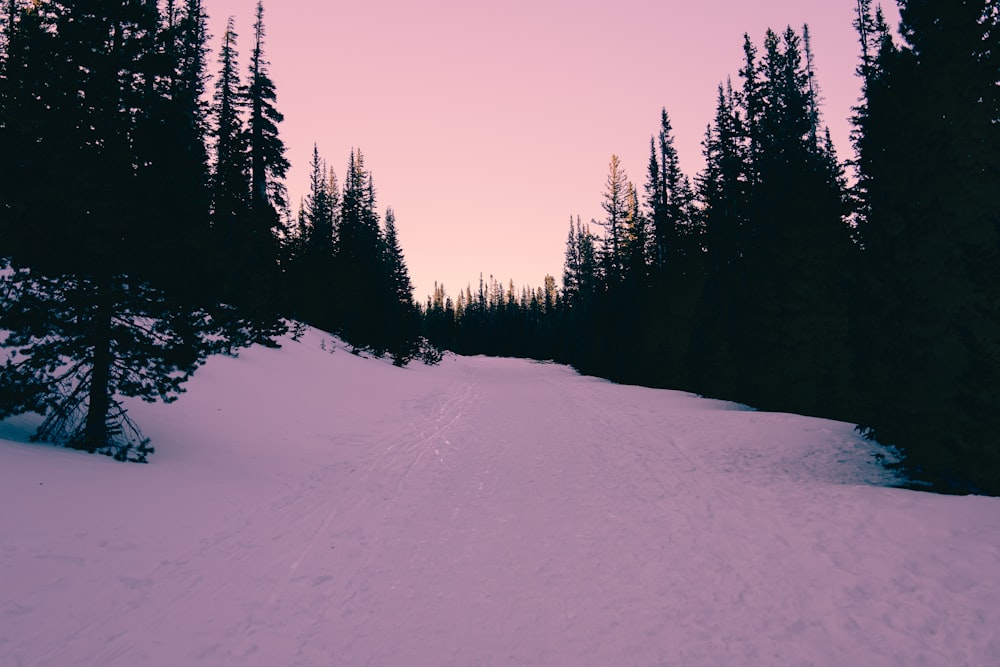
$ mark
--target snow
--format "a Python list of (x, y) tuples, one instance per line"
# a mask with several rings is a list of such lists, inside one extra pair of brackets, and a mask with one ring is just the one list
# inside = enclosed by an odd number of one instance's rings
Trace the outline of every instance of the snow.
[(351, 354), (322, 333), (310, 329), (301, 341), (209, 361), (176, 404), (129, 404), (157, 450), (146, 467), (26, 442), (34, 421), (19, 417), (0, 427), (0, 665), (42, 667), (405, 665), (861, 665), (1000, 666), (1000, 498), (940, 496), (888, 487), (894, 480), (878, 461), (891, 453), (859, 438), (847, 423), (756, 411), (679, 392), (622, 386), (578, 375), (566, 367), (511, 359), (446, 357), (440, 366), (398, 368)]

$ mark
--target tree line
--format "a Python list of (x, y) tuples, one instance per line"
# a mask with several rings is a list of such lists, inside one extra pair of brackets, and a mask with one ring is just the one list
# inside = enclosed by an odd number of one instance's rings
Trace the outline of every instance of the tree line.
[(0, 389), (0, 419), (29, 411), (45, 415), (35, 438), (142, 462), (153, 449), (125, 412), (121, 397), (172, 401), (183, 391), (183, 384), (211, 353), (232, 353), (251, 343), (275, 344), (291, 317), (339, 333), (355, 346), (404, 364), (419, 353), (417, 316), (391, 210), (382, 221), (375, 208), (375, 190), (360, 151), (352, 151), (343, 189), (316, 154), (310, 193), (296, 221), (290, 213), (284, 181), (289, 165), (280, 134), (276, 87), (269, 74), (263, 4), (257, 2), (249, 63), (240, 67), (235, 21), (228, 20), (213, 78), (209, 77), (207, 19), (202, 0), (4, 0), (0, 18), (0, 340), (4, 353)]
[(912, 478), (943, 491), (1000, 493), (1000, 227), (998, 215), (997, 11), (988, 0), (943, 3), (926, 0), (900, 0), (900, 41), (870, 0), (857, 0), (855, 25), (861, 48), (857, 72), (864, 86), (852, 119), (854, 160), (840, 162), (823, 119), (808, 27), (767, 32), (759, 45), (745, 35), (739, 78), (719, 84), (714, 116), (702, 142), (705, 168), (692, 179), (680, 171), (669, 114), (662, 110), (641, 193), (613, 155), (602, 199), (603, 218), (586, 224), (571, 218), (560, 290), (549, 275), (544, 288), (517, 293), (491, 280), (452, 299), (440, 286), (422, 307), (425, 334), (433, 341), (459, 352), (520, 355), (569, 363), (582, 371), (623, 382), (684, 389), (765, 408), (853, 421), (866, 436), (902, 448)]

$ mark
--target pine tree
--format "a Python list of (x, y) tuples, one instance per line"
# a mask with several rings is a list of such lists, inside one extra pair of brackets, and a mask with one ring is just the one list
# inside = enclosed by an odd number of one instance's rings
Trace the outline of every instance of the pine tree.
[(731, 83), (724, 86), (719, 84), (715, 120), (707, 131), (702, 145), (706, 168), (697, 181), (698, 195), (702, 204), (708, 254), (708, 273), (713, 282), (721, 283), (723, 291), (729, 292), (739, 280), (734, 274), (743, 256), (747, 236), (746, 223), (750, 173), (747, 153), (741, 139), (745, 135)]
[(851, 140), (858, 158), (853, 162), (855, 183), (851, 191), (853, 201), (857, 243), (861, 243), (860, 232), (870, 217), (868, 187), (871, 169), (862, 165), (862, 152), (866, 150), (863, 146), (868, 131), (869, 111), (868, 100), (872, 91), (879, 89), (884, 73), (883, 65), (894, 57), (895, 47), (880, 5), (872, 14), (871, 0), (858, 0), (858, 13), (853, 25), (859, 34), (861, 49), (860, 62), (855, 72), (861, 77), (862, 93), (857, 105), (853, 107)]
[(235, 18), (229, 17), (219, 56), (220, 71), (216, 80), (212, 111), (214, 147), (214, 167), (212, 175), (212, 199), (213, 221), (223, 248), (232, 248), (240, 236), (240, 227), (246, 224), (250, 208), (250, 182), (247, 137), (243, 116), (246, 103), (238, 71), (237, 34), (235, 30)]
[(395, 213), (391, 207), (386, 209), (384, 238), (385, 254), (384, 260), (392, 287), (392, 293), (397, 303), (409, 307), (413, 302), (413, 288), (404, 259), (403, 254), (398, 238), (395, 221)]
[[(208, 294), (191, 289), (207, 260), (200, 252), (207, 215), (171, 219), (149, 200), (152, 182), (171, 178), (171, 200), (199, 200), (199, 184), (182, 176), (183, 166), (199, 164), (197, 108), (179, 90), (179, 72), (186, 71), (176, 50), (166, 47), (175, 37), (152, 2), (39, 2), (20, 11), (12, 39), (17, 45), (6, 87), (5, 134), (17, 157), (14, 185), (2, 191), (0, 232), (11, 267), (4, 272), (0, 303), (8, 356), (0, 381), (0, 418), (31, 410), (46, 414), (37, 436), (89, 451), (101, 451), (123, 459), (144, 460), (151, 449), (125, 413), (119, 397), (132, 396), (150, 400), (172, 400), (207, 354), (228, 346), (237, 332), (223, 326), (227, 320)], [(176, 147), (154, 139), (159, 130), (190, 142)], [(178, 266), (195, 278), (179, 278)], [(198, 39), (187, 34), (188, 43), (197, 49)], [(171, 201), (159, 204), (172, 212)]]
[[(996, 492), (1000, 487), (1000, 450), (995, 443), (1000, 409), (995, 388), (1000, 382), (1000, 308), (998, 228), (994, 193), (998, 169), (997, 48), (998, 18), (994, 3), (984, 0), (948, 3), (908, 0), (900, 5), (904, 43), (897, 46), (884, 38), (867, 68), (868, 75), (858, 115), (856, 139), (863, 182), (864, 214), (860, 227), (866, 288), (865, 330), (871, 332), (859, 350), (870, 382), (864, 425), (870, 435), (905, 448), (913, 472), (945, 490), (978, 490)], [(875, 22), (862, 9), (858, 22), (864, 27)]]
[(313, 155), (310, 165), (309, 192), (303, 200), (300, 208), (298, 228), (288, 248), (289, 256), (286, 262), (286, 282), (289, 286), (292, 305), (290, 312), (296, 317), (325, 330), (335, 330), (336, 315), (335, 298), (331, 290), (335, 275), (335, 248), (336, 220), (339, 207), (339, 188), (334, 175), (320, 155), (318, 146), (314, 145)]
[(249, 128), (249, 147), (251, 166), (251, 208), (272, 217), (287, 207), (285, 187), (283, 181), (289, 167), (284, 145), (278, 134), (278, 126), (285, 118), (277, 109), (275, 86), (268, 73), (269, 64), (264, 55), (265, 26), (263, 20), (264, 10), (262, 0), (257, 1), (254, 28), (255, 39), (249, 71), (247, 95), (250, 109)]
[(340, 209), (340, 190), (335, 173), (320, 156), (318, 149), (314, 144), (313, 158), (310, 165), (311, 169), (310, 177), (309, 192), (305, 200), (305, 244), (308, 252), (318, 257), (332, 258), (334, 254)]
[(391, 350), (393, 324), (388, 303), (396, 298), (392, 282), (387, 278), (385, 241), (376, 207), (376, 197), (372, 177), (365, 165), (365, 160), (361, 150), (352, 150), (346, 172), (340, 204), (340, 214), (336, 237), (335, 274), (331, 288), (337, 311), (337, 331), (356, 347), (367, 349), (379, 355)]
[[(149, 160), (137, 184), (137, 199), (156, 205), (146, 207), (144, 228), (148, 231), (148, 247), (167, 250), (170, 244), (164, 240), (174, 237), (183, 239), (183, 253), (194, 256), (210, 243), (210, 195), (208, 186), (207, 121), (207, 105), (203, 99), (205, 87), (206, 17), (199, 0), (189, 0), (181, 6), (170, 1), (160, 21), (152, 51), (147, 57), (160, 74), (147, 83), (151, 95), (140, 112), (133, 145), (136, 151), (157, 156), (156, 160)], [(188, 271), (177, 272), (175, 262), (177, 252), (170, 250), (164, 256), (161, 268), (173, 291), (202, 292), (209, 288), (210, 279), (200, 262), (194, 262)]]
[[(816, 85), (798, 33), (788, 27), (780, 38), (773, 30), (767, 33), (756, 76), (746, 79), (744, 89), (752, 88), (760, 108), (755, 115), (757, 124), (746, 129), (752, 145), (759, 147), (753, 159), (746, 240), (743, 261), (746, 265), (739, 320), (746, 328), (738, 334), (742, 345), (739, 355), (745, 365), (742, 390), (755, 405), (810, 413), (843, 414), (848, 388), (847, 322), (847, 286), (843, 279), (851, 253), (842, 183), (831, 177), (830, 151), (821, 147)], [(749, 107), (743, 110), (751, 118)]]
[(252, 342), (267, 344), (285, 329), (278, 315), (282, 307), (278, 266), (280, 245), (277, 233), (281, 223), (279, 209), (285, 210), (284, 187), (280, 180), (287, 168), (276, 125), (281, 119), (274, 107), (274, 88), (267, 75), (263, 49), (264, 32), (262, 8), (259, 4), (249, 83), (244, 87), (238, 72), (237, 36), (234, 18), (229, 18), (219, 54), (219, 69), (213, 100), (214, 168), (212, 174), (212, 216), (221, 289), (225, 298), (240, 309)]
[(417, 310), (413, 298), (413, 287), (398, 238), (395, 220), (395, 214), (392, 208), (387, 208), (385, 217), (383, 269), (387, 278), (388, 288), (383, 297), (387, 302), (388, 340), (387, 351), (391, 354), (396, 365), (405, 365), (419, 353), (419, 331), (420, 327)]
[(280, 252), (279, 230), (282, 226), (282, 216), (289, 209), (284, 181), (289, 165), (285, 155), (285, 146), (279, 135), (278, 126), (285, 118), (276, 108), (276, 88), (268, 73), (269, 64), (264, 54), (265, 27), (263, 2), (258, 0), (255, 13), (254, 38), (246, 87), (241, 90), (248, 110), (246, 147), (248, 152), (250, 190), (247, 226), (242, 232), (243, 244), (240, 277), (243, 295), (238, 301), (249, 316), (255, 318), (259, 333), (255, 335), (260, 342), (267, 342), (274, 336), (284, 331), (278, 314), (284, 307), (278, 263)]
[(620, 282), (624, 276), (624, 260), (623, 253), (626, 230), (629, 185), (627, 176), (617, 155), (612, 155), (602, 203), (601, 205), (607, 217), (598, 223), (605, 229), (604, 246), (602, 250), (604, 270), (610, 284)]
[(689, 180), (681, 171), (671, 123), (665, 107), (661, 112), (659, 133), (650, 141), (650, 159), (645, 188), (647, 209), (651, 225), (655, 250), (652, 258), (657, 268), (663, 269), (682, 257), (696, 253), (691, 241), (698, 236), (692, 216), (693, 193)]
[(562, 293), (567, 309), (582, 308), (593, 300), (600, 287), (600, 275), (598, 255), (595, 243), (596, 238), (577, 216), (575, 222), (571, 218), (566, 247)]
[[(28, 199), (18, 197), (32, 181), (26, 176), (35, 169), (29, 163), (36, 159), (41, 160), (44, 147), (30, 152), (31, 138), (25, 130), (32, 117), (41, 122), (46, 90), (36, 87), (37, 70), (49, 62), (46, 57), (51, 47), (51, 38), (42, 28), (40, 8), (34, 7), (27, 11), (15, 0), (4, 2), (3, 31), (0, 35), (0, 146), (3, 150), (3, 157), (0, 161), (0, 200), (4, 204), (0, 208), (0, 256), (10, 254), (18, 241), (20, 227), (19, 220), (25, 214), (20, 204)], [(33, 88), (39, 91), (35, 98), (18, 92)]]
[(687, 381), (682, 372), (689, 349), (702, 289), (702, 246), (701, 231), (694, 216), (693, 193), (689, 179), (682, 173), (669, 117), (665, 108), (661, 110), (659, 133), (650, 141), (650, 158), (645, 188), (646, 198), (645, 205), (652, 230), (650, 261), (652, 267), (650, 289), (641, 306), (647, 311), (647, 329), (642, 352), (657, 370), (654, 382), (674, 387)]
[(579, 215), (575, 225), (572, 215), (569, 221), (569, 230), (566, 243), (563, 277), (562, 283), (564, 297), (571, 308), (577, 299), (580, 292), (580, 277), (581, 265), (580, 250), (577, 238), (577, 227), (579, 223)]
[(738, 318), (737, 311), (744, 279), (744, 250), (747, 244), (750, 178), (749, 152), (743, 138), (747, 135), (732, 85), (728, 80), (726, 86), (719, 84), (715, 117), (707, 132), (702, 145), (706, 166), (697, 179), (697, 190), (702, 209), (700, 217), (705, 229), (706, 258), (704, 296), (701, 303), (701, 312), (697, 314), (698, 328), (691, 351), (692, 387), (701, 393), (722, 398), (738, 398), (738, 371), (736, 354)]

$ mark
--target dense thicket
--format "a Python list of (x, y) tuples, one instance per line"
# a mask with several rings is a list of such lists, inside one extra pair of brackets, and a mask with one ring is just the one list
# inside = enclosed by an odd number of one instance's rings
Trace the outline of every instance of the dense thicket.
[(863, 247), (860, 274), (864, 288), (859, 293), (864, 329), (859, 335), (859, 365), (864, 369), (863, 406), (858, 418), (874, 438), (906, 447), (919, 474), (944, 488), (970, 487), (1000, 492), (1000, 221), (997, 197), (1000, 117), (997, 104), (997, 7), (987, 0), (940, 3), (923, 0), (909, 0), (901, 5), (902, 44), (893, 44), (883, 20), (866, 6), (857, 24), (865, 46), (861, 69), (866, 93), (855, 118), (861, 189), (858, 237)]
[(425, 332), (434, 342), (465, 353), (512, 354), (555, 359), (618, 381), (687, 389), (760, 407), (855, 421), (866, 434), (903, 449), (913, 476), (941, 490), (1000, 493), (1000, 281), (1000, 232), (997, 215), (997, 13), (988, 0), (942, 3), (925, 0), (901, 1), (903, 43), (895, 44), (880, 11), (860, 0), (857, 15), (864, 92), (855, 117), (854, 183), (851, 187), (822, 119), (808, 29), (766, 33), (760, 46), (746, 36), (738, 82), (719, 85), (715, 116), (703, 141), (705, 168), (692, 182), (680, 172), (669, 116), (664, 109), (651, 150), (643, 201), (613, 155), (602, 201), (605, 217), (585, 225), (571, 219), (561, 291), (549, 277), (539, 291), (503, 289), (492, 279), (451, 299), (441, 286), (423, 307)]
[(309, 193), (300, 206), (297, 224), (290, 233), (286, 269), (290, 312), (303, 321), (337, 333), (356, 347), (379, 355), (390, 354), (396, 364), (404, 364), (421, 353), (419, 314), (412, 296), (412, 286), (398, 238), (394, 212), (388, 208), (383, 223), (376, 208), (376, 191), (362, 151), (351, 150), (343, 186), (339, 186), (336, 176), (314, 146)]
[[(121, 397), (169, 401), (179, 396), (183, 383), (208, 355), (255, 342), (270, 343), (284, 328), (282, 318), (318, 300), (335, 302), (334, 317), (321, 323), (350, 337), (358, 346), (392, 354), (403, 364), (417, 348), (409, 283), (391, 216), (383, 232), (374, 213), (374, 189), (357, 153), (349, 179), (351, 209), (343, 208), (342, 219), (363, 230), (335, 270), (316, 289), (291, 296), (290, 269), (306, 262), (306, 241), (282, 243), (286, 199), (283, 180), (289, 166), (277, 128), (282, 119), (264, 51), (264, 6), (257, 4), (253, 47), (246, 79), (240, 75), (234, 21), (230, 21), (223, 39), (212, 99), (206, 99), (206, 16), (201, 0), (53, 0), (49, 2), (5, 1), (0, 26), (0, 344), (4, 348), (0, 387), (0, 418), (33, 410), (46, 416), (35, 437), (131, 460), (144, 460), (151, 449), (122, 407)], [(346, 227), (331, 220), (324, 230), (346, 248)]]

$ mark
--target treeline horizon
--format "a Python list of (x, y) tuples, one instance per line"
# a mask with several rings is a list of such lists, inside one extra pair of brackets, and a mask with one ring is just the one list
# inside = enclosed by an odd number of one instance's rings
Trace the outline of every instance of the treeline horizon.
[(997, 17), (986, 2), (935, 3), (928, 0), (900, 0), (900, 42), (871, 0), (858, 0), (856, 16), (862, 94), (851, 118), (854, 159), (840, 162), (820, 113), (820, 90), (807, 30), (767, 31), (761, 46), (746, 35), (738, 80), (719, 84), (715, 115), (703, 140), (704, 169), (692, 179), (681, 171), (667, 109), (650, 144), (650, 159), (641, 192), (612, 155), (602, 203), (605, 218), (587, 223), (571, 216), (561, 286), (551, 275), (536, 289), (482, 278), (452, 296), (439, 284), (421, 305), (425, 334), (434, 344), (460, 353), (531, 357), (570, 364), (580, 371), (620, 382), (685, 390), (769, 409), (854, 422), (865, 436), (899, 448), (914, 483), (941, 491), (1000, 494), (1000, 223), (998, 217)]

